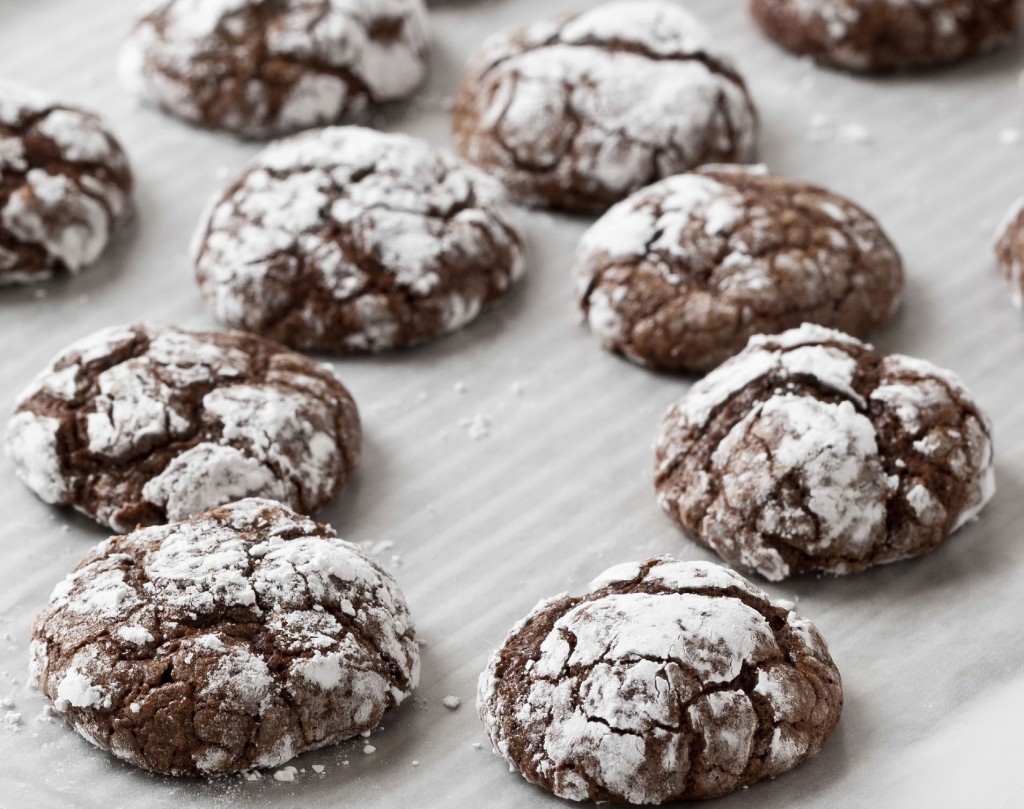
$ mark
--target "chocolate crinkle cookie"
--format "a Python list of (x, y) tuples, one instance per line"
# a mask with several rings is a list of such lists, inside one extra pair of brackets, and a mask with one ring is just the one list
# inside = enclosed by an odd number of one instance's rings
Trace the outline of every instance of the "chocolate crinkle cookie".
[(740, 350), (754, 333), (778, 333), (806, 322), (821, 323), (862, 337), (889, 320), (899, 304), (903, 286), (902, 259), (876, 220), (855, 204), (824, 189), (771, 174), (762, 167), (710, 166), (648, 186), (615, 206), (585, 233), (578, 249), (574, 273), (577, 301), (582, 317), (603, 346), (641, 364), (669, 370), (708, 371)]
[(127, 219), (131, 209), (132, 176), (124, 150), (98, 117), (76, 107), (54, 102), (28, 88), (0, 80), (0, 286), (45, 280), (58, 271), (76, 272), (99, 258), (114, 231)]
[(361, 427), (355, 403), (330, 369), (271, 342), (239, 332), (191, 332), (165, 326), (135, 325), (104, 329), (66, 348), (21, 396), (6, 431), (6, 450), (22, 480), (47, 503), (70, 505), (117, 531), (186, 518), (207, 508), (248, 496), (269, 497), (310, 514), (330, 501), (344, 485), (360, 459)]
[(269, 145), (215, 201), (195, 238), (194, 254), (198, 283), (208, 307), (221, 321), (265, 335), (297, 348), (336, 352), (368, 352), (410, 346), (462, 327), (507, 292), (523, 270), (521, 240), (508, 219), (503, 189), (494, 181), (451, 154), (418, 139), (356, 127), (333, 127), (308, 132)]
[(267, 500), (249, 499), (204, 512), (188, 521), (148, 528), (100, 542), (54, 590), (48, 604), (34, 622), (30, 674), (58, 713), (89, 742), (136, 766), (171, 775), (215, 776), (252, 768), (277, 766), (301, 753), (345, 740), (376, 727), (384, 713), (402, 702), (418, 684), (419, 650), (406, 602), (392, 576), (354, 545), (338, 539), (333, 530)]
[(564, 595), (539, 603), (494, 652), (479, 682), (478, 709), (495, 750), (530, 781), (570, 800), (646, 804), (715, 797), (787, 771), (817, 752), (839, 722), (843, 701), (840, 676), (816, 627), (787, 609), (771, 602), (766, 594), (735, 573), (717, 565), (658, 557), (644, 562), (619, 565), (602, 574), (583, 597)]
[(753, 337), (745, 350), (696, 383), (665, 415), (657, 435), (655, 484), (660, 505), (685, 531), (735, 565), (753, 569), (772, 581), (816, 570), (840, 575), (927, 553), (979, 513), (994, 493), (990, 423), (956, 375), (923, 360), (900, 355), (881, 356), (856, 339), (836, 331), (808, 324), (780, 335)]
[(793, 0), (751, 0), (751, 9), (755, 19), (768, 36), (781, 46), (799, 55), (807, 55), (822, 63), (847, 70), (864, 72), (926, 67), (954, 62), (984, 52), (1011, 41), (1024, 20), (1024, 13), (1018, 0)]
[(628, 0), (538, 22), (488, 38), (471, 61), (454, 100), (453, 129), (461, 153), (503, 181), (515, 197), (527, 203), (576, 210), (602, 210), (637, 189), (659, 179), (710, 162), (746, 161), (753, 156), (757, 129), (756, 115), (743, 80), (698, 20), (679, 5), (661, 0)]
[(1024, 196), (1014, 204), (998, 231), (995, 249), (1000, 271), (1010, 281), (1012, 299), (1017, 307), (1024, 309)]
[(421, 0), (170, 0), (149, 0), (121, 52), (121, 75), (126, 86), (181, 119), (208, 128), (226, 130), (246, 137), (263, 138), (360, 116), (370, 106), (408, 96), (423, 80), (428, 46), (427, 12)]

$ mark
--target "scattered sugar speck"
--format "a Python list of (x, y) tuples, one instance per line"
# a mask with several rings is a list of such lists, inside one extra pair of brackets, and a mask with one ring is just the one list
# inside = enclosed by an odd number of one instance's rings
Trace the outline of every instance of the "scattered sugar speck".
[(442, 701), (445, 707), (449, 708), (451, 710), (457, 710), (461, 705), (461, 700), (459, 697), (452, 695), (447, 695)]
[(278, 770), (274, 774), (274, 780), (282, 782), (289, 782), (294, 781), (297, 770), (294, 766), (288, 766)]
[(363, 753), (368, 755), (372, 754), (376, 752), (376, 747), (370, 744), (366, 744), (363, 748)]
[(470, 438), (475, 441), (479, 441), (487, 437), (490, 433), (491, 420), (483, 414), (478, 413), (469, 419), (463, 419), (460, 423), (462, 427), (466, 430)]
[(325, 772), (325, 766), (320, 764), (313, 764), (312, 768), (315, 773), (322, 774)]

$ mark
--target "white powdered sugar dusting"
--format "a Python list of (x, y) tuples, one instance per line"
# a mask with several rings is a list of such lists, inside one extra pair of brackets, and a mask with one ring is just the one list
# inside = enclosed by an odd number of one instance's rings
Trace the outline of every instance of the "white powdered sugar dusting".
[[(146, 10), (122, 48), (119, 64), (124, 85), (137, 94), (147, 96), (180, 117), (253, 136), (264, 136), (330, 123), (362, 113), (367, 105), (406, 97), (423, 81), (429, 38), (427, 12), (422, 0), (285, 0), (276, 4), (269, 20), (261, 13), (268, 5), (257, 0), (172, 0)], [(300, 68), (277, 109), (271, 108), (275, 88), (256, 78), (247, 82), (244, 93), (213, 110), (205, 110), (193, 83), (222, 76), (234, 65), (250, 60), (282, 60)]]
[[(63, 467), (80, 431), (63, 428), (66, 420), (85, 425), (86, 448), (92, 457), (116, 462), (138, 456), (141, 448), (161, 453), (164, 446), (180, 442), (182, 448), (169, 452), (164, 467), (138, 482), (138, 496), (162, 510), (169, 519), (182, 519), (210, 506), (248, 496), (263, 496), (311, 508), (330, 499), (358, 456), (358, 423), (352, 403), (342, 386), (312, 363), (289, 353), (283, 354), (288, 370), (278, 371), (275, 360), (259, 380), (251, 345), (232, 345), (213, 334), (189, 332), (168, 327), (138, 326), (108, 328), (71, 345), (21, 394), (18, 411), (7, 426), (7, 450), (23, 480), (47, 502), (64, 503), (72, 496), (74, 474)], [(67, 410), (66, 419), (32, 412), (32, 400), (39, 396), (60, 401)], [(130, 516), (122, 525), (117, 514), (118, 503), (100, 507), (98, 518), (126, 531), (134, 526)], [(191, 390), (196, 387), (209, 391), (190, 405)], [(89, 396), (81, 400), (88, 379), (93, 381)], [(110, 358), (120, 352), (127, 354), (115, 363)]]
[(402, 336), (391, 299), (379, 291), (381, 286), (408, 296), (413, 301), (442, 301), (442, 333), (457, 329), (476, 316), (483, 304), (477, 284), (466, 290), (447, 268), (455, 257), (475, 256), (488, 243), (502, 245), (511, 256), (510, 266), (480, 268), (480, 273), (494, 273), (494, 283), (507, 287), (523, 270), (521, 248), (508, 228), (504, 193), (495, 181), (448, 153), (410, 136), (382, 133), (359, 127), (331, 127), (276, 142), (260, 153), (228, 196), (213, 203), (193, 245), (201, 288), (215, 314), (227, 323), (258, 329), (294, 310), (312, 332), (325, 327), (322, 314), (308, 308), (315, 294), (295, 301), (278, 278), (284, 265), (291, 284), (310, 284), (356, 323), (343, 348), (351, 350), (378, 350), (393, 347)]
[[(58, 586), (38, 623), (32, 650), (34, 676), (56, 707), (84, 736), (131, 762), (151, 767), (146, 751), (105, 742), (104, 726), (119, 715), (145, 716), (157, 706), (165, 722), (194, 721), (167, 710), (161, 689), (188, 682), (195, 715), (210, 723), (211, 711), (226, 728), (216, 741), (199, 743), (189, 750), (192, 770), (170, 770), (214, 775), (249, 767), (277, 767), (301, 751), (355, 736), (375, 726), (383, 712), (404, 700), (419, 681), (419, 658), (409, 611), (394, 579), (355, 546), (337, 538), (334, 532), (267, 500), (247, 499), (184, 522), (146, 529), (101, 543), (83, 565)], [(126, 689), (114, 673), (125, 667), (120, 657), (166, 663), (169, 685), (140, 678)], [(272, 725), (290, 713), (286, 734), (274, 739), (232, 736), (240, 717), (266, 716)], [(127, 592), (118, 598), (111, 594), (114, 583)]]
[[(130, 205), (124, 188), (96, 173), (96, 166), (120, 173), (127, 169), (127, 158), (96, 116), (52, 102), (34, 91), (10, 82), (0, 82), (0, 125), (12, 128), (16, 134), (0, 139), (0, 176), (14, 171), (21, 175), (17, 184), (5, 194), (5, 201), (0, 211), (0, 227), (18, 241), (44, 248), (47, 266), (22, 269), (6, 265), (0, 255), (0, 283), (40, 280), (58, 267), (74, 272), (96, 260), (106, 245), (112, 232), (124, 219)], [(37, 141), (24, 139), (31, 135), (50, 141), (53, 147), (28, 147)]]
[[(738, 159), (748, 159), (753, 150), (757, 122), (743, 86), (731, 74), (731, 61), (723, 55), (700, 22), (686, 8), (660, 0), (633, 0), (607, 3), (567, 19), (545, 20), (486, 40), (468, 71), (475, 87), (464, 84), (459, 103), (472, 111), (478, 130), (462, 147), (472, 161), (485, 164), (496, 161), (513, 173), (541, 170), (571, 187), (574, 177), (584, 176), (606, 194), (622, 196), (643, 180), (671, 175), (709, 160), (709, 156), (734, 154)], [(720, 126), (723, 118), (731, 122), (727, 129)]]
[[(897, 355), (877, 357), (868, 346), (840, 332), (807, 324), (782, 334), (753, 337), (745, 350), (696, 383), (664, 416), (657, 440), (658, 502), (679, 524), (732, 562), (752, 568), (773, 581), (811, 569), (844, 573), (924, 553), (978, 514), (994, 493), (991, 427), (956, 374), (920, 359)], [(955, 488), (933, 482), (934, 475), (957, 481)], [(708, 433), (717, 435), (712, 444), (702, 440)], [(736, 398), (743, 406), (728, 406)]]
[[(700, 783), (694, 766), (719, 767), (738, 779), (746, 770), (760, 720), (739, 680), (743, 671), (758, 669), (758, 693), (766, 694), (774, 727), (796, 721), (805, 707), (788, 696), (809, 688), (805, 675), (793, 664), (781, 663), (780, 645), (763, 611), (769, 608), (766, 596), (735, 573), (708, 563), (687, 563), (661, 557), (646, 563), (631, 563), (614, 567), (594, 580), (597, 589), (561, 614), (530, 656), (524, 670), (506, 668), (501, 680), (495, 676), (503, 650), (496, 651), (480, 680), (478, 702), (486, 729), (500, 754), (510, 759), (509, 733), (515, 733), (517, 747), (526, 740), (530, 770), (560, 797), (576, 800), (594, 799), (593, 786), (629, 803), (659, 803), (679, 797), (680, 784), (689, 777)], [(509, 635), (509, 641), (559, 602), (543, 602)], [(709, 764), (693, 764), (686, 752), (701, 737)], [(788, 755), (790, 738), (770, 745), (767, 755), (781, 759)], [(809, 652), (823, 661), (829, 658), (817, 642)], [(720, 588), (729, 588), (750, 601), (722, 594)], [(804, 736), (800, 755), (807, 755), (809, 742)], [(509, 678), (526, 682), (503, 688)], [(609, 583), (622, 590), (602, 592)]]

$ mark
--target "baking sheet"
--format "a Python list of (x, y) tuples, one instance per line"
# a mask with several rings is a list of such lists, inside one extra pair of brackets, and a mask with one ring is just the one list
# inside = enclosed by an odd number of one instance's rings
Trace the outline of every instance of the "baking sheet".
[[(531, 212), (522, 216), (530, 254), (528, 277), (505, 304), (463, 332), (414, 351), (336, 362), (365, 416), (365, 461), (352, 485), (321, 515), (347, 538), (365, 543), (394, 571), (411, 604), (424, 645), (422, 687), (371, 738), (377, 752), (364, 755), (362, 740), (301, 756), (295, 781), (225, 779), (212, 783), (156, 777), (117, 762), (44, 713), (44, 700), (25, 683), (30, 623), (55, 584), (105, 532), (84, 518), (45, 506), (17, 481), (5, 457), (0, 467), (0, 808), (137, 805), (152, 807), (546, 807), (562, 803), (522, 780), (492, 756), (473, 707), (476, 676), (508, 629), (542, 597), (579, 589), (611, 564), (666, 552), (693, 559), (715, 558), (680, 535), (655, 504), (651, 488), (652, 440), (658, 417), (691, 380), (646, 372), (604, 353), (572, 319), (568, 269), (585, 219)], [(1024, 191), (1024, 102), (1017, 84), (1024, 62), (1022, 46), (949, 70), (878, 80), (824, 72), (777, 50), (758, 35), (739, 0), (687, 0), (737, 56), (763, 117), (762, 158), (777, 171), (827, 185), (861, 202), (881, 219), (907, 259), (909, 282), (904, 310), (874, 341), (880, 349), (920, 355), (960, 372), (995, 422), (999, 492), (980, 520), (928, 557), (841, 579), (809, 578), (764, 587), (774, 596), (799, 599), (799, 610), (820, 627), (844, 676), (846, 707), (840, 727), (819, 755), (787, 775), (719, 800), (718, 807), (1024, 806), (1016, 728), (1024, 717), (1024, 322), (992, 266), (990, 236), (1009, 204)], [(211, 327), (193, 284), (185, 248), (207, 197), (259, 147), (193, 129), (135, 104), (116, 84), (114, 50), (129, 25), (137, 0), (0, 0), (0, 74), (101, 111), (131, 153), (138, 183), (138, 216), (99, 263), (78, 277), (31, 289), (0, 291), (0, 412), (6, 417), (19, 390), (65, 344), (102, 326), (144, 318)], [(388, 110), (377, 123), (449, 144), (446, 105), (466, 56), (486, 33), (556, 11), (595, 5), (584, 0), (465, 0), (433, 5), (435, 44), (431, 79), (417, 100)], [(454, 712), (441, 703), (447, 694), (464, 701)]]

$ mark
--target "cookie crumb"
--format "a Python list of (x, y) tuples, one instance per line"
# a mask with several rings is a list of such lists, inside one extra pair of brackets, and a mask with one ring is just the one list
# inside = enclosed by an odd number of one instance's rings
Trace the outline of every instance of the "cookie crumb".
[(461, 705), (461, 700), (459, 697), (452, 695), (447, 695), (442, 701), (445, 707), (451, 710), (457, 710)]
[(281, 782), (293, 782), (298, 769), (293, 766), (288, 766), (278, 770), (274, 774), (274, 780)]
[(376, 752), (376, 747), (370, 744), (366, 744), (363, 748), (363, 754), (370, 755)]
[(325, 771), (325, 766), (320, 764), (313, 764), (312, 769), (315, 773), (319, 774), (323, 774)]

